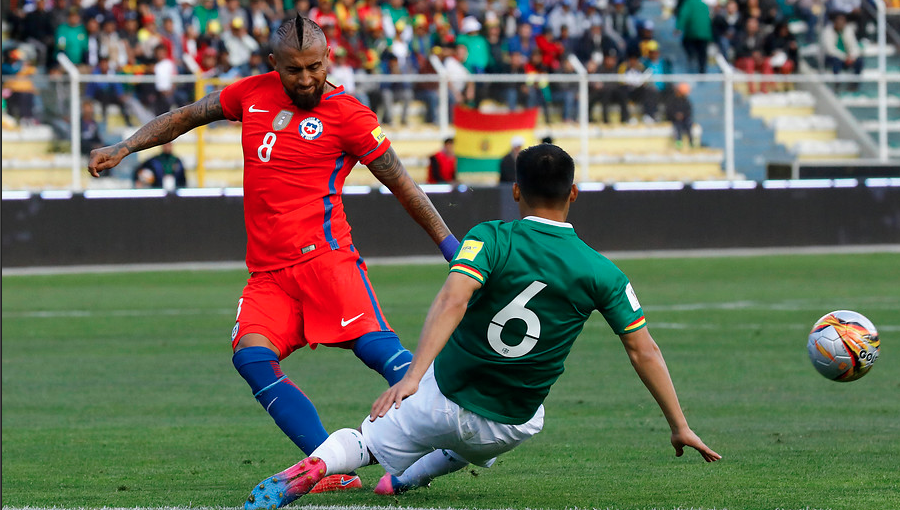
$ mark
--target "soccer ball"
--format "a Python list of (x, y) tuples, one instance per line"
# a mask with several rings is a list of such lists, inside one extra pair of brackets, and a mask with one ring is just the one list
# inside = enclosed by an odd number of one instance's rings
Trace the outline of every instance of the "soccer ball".
[(871, 369), (879, 354), (880, 343), (877, 331), (872, 322), (857, 312), (846, 310), (838, 310), (825, 315), (816, 322), (809, 334), (807, 348), (810, 359), (814, 367), (826, 378), (841, 382), (853, 381), (862, 377)]

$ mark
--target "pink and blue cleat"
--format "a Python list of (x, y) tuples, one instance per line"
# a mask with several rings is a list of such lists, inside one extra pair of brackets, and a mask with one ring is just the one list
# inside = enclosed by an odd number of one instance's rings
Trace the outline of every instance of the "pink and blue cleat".
[(325, 478), (326, 466), (322, 460), (316, 457), (310, 457), (289, 468), (262, 481), (253, 488), (250, 495), (244, 505), (244, 510), (274, 510), (288, 504), (311, 491), (315, 485)]
[(398, 495), (411, 489), (412, 487), (402, 484), (398, 478), (386, 472), (379, 481), (374, 490), (375, 493), (381, 495)]

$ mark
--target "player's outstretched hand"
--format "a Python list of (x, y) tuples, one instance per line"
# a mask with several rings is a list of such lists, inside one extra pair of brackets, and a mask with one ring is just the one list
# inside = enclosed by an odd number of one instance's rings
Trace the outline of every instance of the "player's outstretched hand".
[(707, 462), (715, 462), (723, 457), (704, 444), (702, 440), (692, 430), (688, 430), (684, 432), (674, 432), (671, 437), (671, 442), (676, 451), (676, 456), (681, 457), (684, 452), (684, 447), (688, 446), (696, 449)]
[(374, 421), (376, 418), (384, 416), (392, 406), (399, 408), (403, 399), (415, 393), (418, 388), (418, 382), (410, 379), (404, 376), (403, 378), (383, 393), (373, 404), (370, 414), (370, 421)]
[(89, 173), (94, 177), (99, 177), (101, 172), (115, 167), (128, 153), (127, 148), (116, 145), (99, 148), (92, 150), (90, 154), (90, 158), (88, 168)]

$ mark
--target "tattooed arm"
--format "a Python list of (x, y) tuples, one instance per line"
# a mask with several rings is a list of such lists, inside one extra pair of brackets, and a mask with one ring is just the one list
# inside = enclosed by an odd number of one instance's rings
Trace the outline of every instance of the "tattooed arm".
[(164, 114), (157, 117), (142, 127), (129, 138), (114, 145), (100, 148), (91, 151), (88, 170), (92, 176), (99, 177), (100, 172), (113, 168), (125, 157), (134, 152), (161, 145), (171, 141), (190, 130), (202, 125), (208, 124), (214, 121), (225, 119), (223, 109), (219, 99), (219, 91), (206, 96), (194, 103)]
[(387, 151), (368, 165), (369, 169), (375, 177), (389, 189), (410, 215), (431, 237), (436, 245), (453, 235), (430, 200), (408, 173), (396, 154), (393, 148), (389, 147)]

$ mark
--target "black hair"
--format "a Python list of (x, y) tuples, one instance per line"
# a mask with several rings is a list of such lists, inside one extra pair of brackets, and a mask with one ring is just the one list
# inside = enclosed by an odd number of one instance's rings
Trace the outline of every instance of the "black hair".
[(296, 29), (295, 30), (298, 42), (298, 48), (302, 49), (303, 47), (304, 29), (303, 31), (304, 25), (304, 18), (298, 13), (295, 19), (295, 25)]
[(528, 205), (535, 206), (554, 206), (565, 202), (569, 197), (574, 179), (574, 162), (571, 156), (558, 146), (546, 143), (542, 143), (522, 150), (516, 158), (516, 180), (523, 198)]
[(285, 20), (275, 33), (275, 46), (284, 45), (294, 48), (298, 50), (302, 50), (315, 44), (319, 41), (325, 41), (325, 36), (321, 28), (313, 21), (298, 14), (295, 18)]

